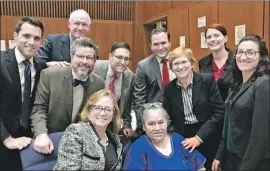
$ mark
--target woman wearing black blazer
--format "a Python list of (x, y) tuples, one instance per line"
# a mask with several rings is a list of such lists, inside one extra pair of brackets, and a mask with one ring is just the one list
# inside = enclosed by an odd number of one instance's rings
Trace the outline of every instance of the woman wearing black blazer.
[(174, 130), (182, 135), (186, 138), (183, 142), (184, 147), (192, 151), (196, 148), (205, 156), (207, 160), (204, 167), (208, 170), (211, 170), (212, 162), (214, 160), (220, 139), (215, 138), (220, 136), (223, 129), (217, 129), (223, 122), (224, 104), (220, 94), (220, 92), (216, 82), (211, 74), (205, 73), (197, 73), (192, 71), (196, 60), (191, 50), (187, 48), (179, 47), (170, 53), (168, 60), (172, 71), (177, 77), (164, 87), (164, 93), (163, 104), (170, 117), (172, 126), (174, 127)]
[(241, 39), (236, 52), (235, 59), (237, 65), (233, 74), (234, 82), (230, 92), (226, 101), (226, 107), (223, 132), (222, 138), (216, 157), (212, 165), (213, 170), (223, 169), (224, 170), (267, 170), (270, 168), (269, 157), (269, 103), (269, 54), (263, 39), (256, 35), (250, 35)]
[(233, 62), (234, 57), (234, 53), (231, 51), (226, 47), (226, 43), (228, 39), (227, 32), (226, 28), (223, 25), (219, 24), (212, 24), (206, 29), (205, 34), (206, 41), (208, 46), (211, 53), (208, 55), (199, 60), (199, 71), (203, 73), (211, 73), (215, 76), (214, 77), (217, 82), (223, 100), (224, 102), (228, 94), (229, 87), (231, 86), (232, 80), (232, 74), (231, 70)]

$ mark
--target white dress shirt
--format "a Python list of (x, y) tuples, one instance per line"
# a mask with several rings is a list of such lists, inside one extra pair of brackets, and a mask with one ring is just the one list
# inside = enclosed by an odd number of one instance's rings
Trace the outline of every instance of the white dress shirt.
[[(25, 65), (23, 63), (24, 59), (25, 61), (26, 59), (21, 53), (18, 49), (19, 48), (15, 47), (15, 54), (18, 65), (19, 74), (20, 78), (21, 89), (22, 99), (23, 101), (23, 96), (25, 81), (24, 75)], [(34, 86), (36, 73), (36, 69), (35, 69), (33, 61), (33, 57), (32, 56), (29, 60), (31, 64), (30, 68), (31, 72), (31, 97), (32, 95), (33, 88)]]
[[(115, 87), (114, 85), (115, 89), (115, 96), (117, 101), (119, 100), (121, 96), (122, 80), (122, 76), (123, 74), (121, 73), (116, 75), (118, 76), (117, 77), (115, 81)], [(109, 89), (109, 85), (113, 75), (114, 75), (114, 73), (112, 69), (111, 68), (110, 64), (109, 62), (108, 69), (106, 76), (105, 85), (106, 89)]]
[[(79, 111), (83, 100), (84, 94), (84, 87), (80, 84), (75, 87), (72, 84), (73, 88), (73, 100), (72, 117), (72, 122), (74, 122)], [(76, 79), (80, 80), (74, 72), (72, 68), (72, 74), (73, 80)], [(89, 78), (87, 76), (86, 78), (81, 81), (85, 81)]]
[[(162, 71), (163, 65), (163, 61), (161, 61), (165, 58), (162, 58), (156, 57), (157, 60), (160, 68), (160, 71), (162, 79), (163, 79)], [(169, 71), (169, 75), (170, 81), (171, 81), (176, 78), (175, 74), (173, 73), (169, 66), (169, 62), (167, 62), (167, 66)], [(164, 59), (168, 59), (168, 55), (167, 57)]]

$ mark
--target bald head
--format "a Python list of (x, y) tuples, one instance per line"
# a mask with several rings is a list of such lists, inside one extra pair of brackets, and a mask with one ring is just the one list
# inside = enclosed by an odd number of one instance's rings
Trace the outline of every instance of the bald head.
[(87, 34), (88, 33), (90, 29), (91, 21), (89, 14), (84, 10), (83, 9), (79, 9), (74, 11), (70, 14), (69, 22), (68, 23), (68, 27), (70, 30), (71, 35), (73, 40), (82, 37), (88, 37)]

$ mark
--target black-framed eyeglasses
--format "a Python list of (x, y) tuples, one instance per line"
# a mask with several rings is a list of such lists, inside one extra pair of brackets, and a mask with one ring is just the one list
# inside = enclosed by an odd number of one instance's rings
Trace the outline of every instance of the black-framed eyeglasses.
[(109, 107), (107, 106), (103, 107), (99, 105), (92, 105), (91, 108), (94, 112), (98, 114), (101, 113), (102, 109), (105, 113), (106, 114), (112, 114), (114, 112), (114, 108), (113, 107)]
[(130, 57), (126, 57), (119, 55), (114, 55), (114, 57), (121, 61), (124, 59), (124, 62), (128, 62), (132, 59)]
[(78, 59), (83, 60), (86, 58), (87, 61), (94, 61), (95, 59), (95, 57), (89, 56), (78, 54), (75, 53), (74, 55), (77, 56)]
[(241, 51), (237, 51), (236, 53), (236, 57), (241, 57), (244, 53), (246, 57), (251, 58), (255, 57), (257, 53), (260, 53), (260, 51), (249, 50), (245, 51), (239, 50)]
[(156, 102), (152, 103), (147, 103), (142, 106), (146, 109), (153, 108), (157, 108), (162, 107), (162, 103), (160, 102)]

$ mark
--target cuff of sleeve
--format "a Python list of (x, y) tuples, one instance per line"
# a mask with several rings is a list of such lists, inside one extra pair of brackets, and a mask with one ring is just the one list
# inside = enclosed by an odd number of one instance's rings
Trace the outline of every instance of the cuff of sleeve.
[(202, 145), (203, 141), (198, 135), (194, 136), (199, 140)]

